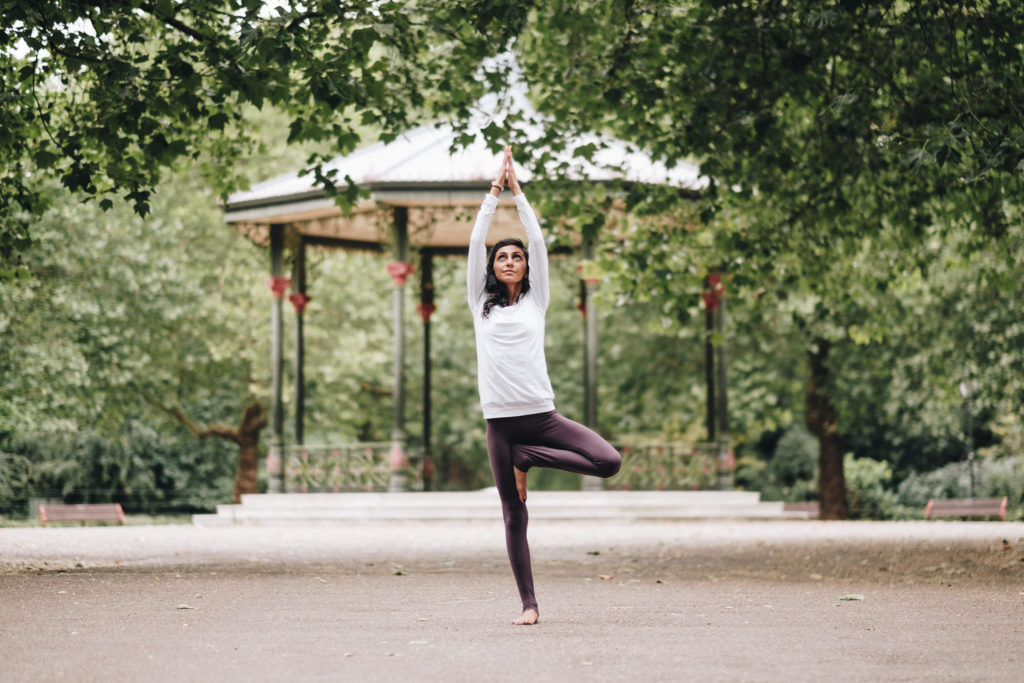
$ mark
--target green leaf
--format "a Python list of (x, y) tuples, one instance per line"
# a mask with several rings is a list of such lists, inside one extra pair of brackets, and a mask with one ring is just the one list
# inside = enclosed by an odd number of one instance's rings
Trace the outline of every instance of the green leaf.
[(598, 149), (597, 145), (593, 143), (587, 143), (589, 144), (577, 146), (572, 153), (574, 157), (582, 158), (588, 161), (593, 161), (593, 157)]
[(503, 148), (507, 139), (508, 132), (505, 128), (492, 121), (480, 131), (486, 141), (491, 149), (496, 152)]
[(224, 130), (230, 119), (226, 113), (222, 112), (217, 112), (209, 117), (207, 121), (209, 127), (213, 130)]
[(61, 159), (61, 155), (49, 148), (39, 148), (33, 154), (33, 159), (37, 167), (41, 169), (48, 169), (55, 165), (58, 160)]

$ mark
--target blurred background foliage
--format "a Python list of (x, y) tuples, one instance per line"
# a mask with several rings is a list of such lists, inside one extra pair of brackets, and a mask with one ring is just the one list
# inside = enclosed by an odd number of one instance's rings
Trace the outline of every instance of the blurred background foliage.
[[(0, 513), (22, 514), (30, 497), (120, 501), (137, 511), (199, 510), (230, 499), (236, 447), (224, 441), (198, 440), (163, 408), (179, 410), (198, 424), (237, 424), (245, 405), (269, 398), (268, 255), (224, 225), (216, 199), (246, 183), (309, 166), (424, 120), (448, 117), (465, 126), (476, 98), (507, 83), (507, 64), (491, 58), (514, 49), (535, 105), (555, 123), (520, 163), (537, 165), (590, 130), (610, 132), (670, 165), (694, 160), (714, 182), (699, 197), (641, 185), (612, 189), (539, 180), (528, 191), (559, 245), (582, 233), (598, 239), (594, 269), (600, 274), (600, 431), (617, 441), (694, 441), (702, 436), (704, 352), (701, 282), (711, 269), (725, 274), (729, 368), (730, 435), (737, 460), (736, 484), (771, 499), (808, 500), (818, 495), (822, 436), (805, 419), (809, 356), (828, 348), (825, 393), (834, 405), (850, 517), (916, 517), (929, 496), (1008, 495), (1019, 517), (1024, 493), (1024, 281), (1024, 227), (1020, 207), (1024, 130), (1015, 102), (1024, 90), (1019, 34), (1024, 12), (1016, 3), (982, 0), (960, 3), (680, 3), (662, 1), (370, 3), (355, 15), (334, 3), (316, 3), (318, 22), (298, 3), (281, 3), (272, 18), (258, 2), (203, 0), (169, 22), (167, 2), (143, 13), (136, 4), (9, 3), (0, 71), (12, 94), (0, 102), (4, 139), (0, 159)], [(387, 439), (391, 421), (391, 286), (380, 255), (310, 250), (307, 321), (307, 442)], [(437, 261), (433, 399), (438, 488), (474, 488), (491, 483), (476, 392), (472, 326), (463, 298), (464, 263), (454, 257)], [(561, 412), (581, 418), (583, 354), (576, 255), (554, 260), (547, 357)], [(418, 446), (421, 327), (413, 296), (407, 297), (409, 442)], [(186, 18), (203, 29), (207, 47), (176, 33)], [(492, 145), (518, 139), (514, 122), (492, 128)], [(597, 234), (618, 199), (634, 212)], [(546, 472), (538, 486), (575, 487), (576, 479)], [(80, 69), (84, 54), (97, 68)]]
[[(143, 396), (180, 407), (198, 423), (236, 423), (246, 400), (269, 398), (267, 254), (224, 225), (214, 198), (186, 168), (157, 192), (152, 215), (142, 219), (126, 208), (103, 212), (55, 188), (49, 210), (34, 228), (40, 239), (27, 258), (35, 277), (1, 289), (0, 508), (6, 515), (23, 513), (30, 497), (57, 497), (70, 501), (119, 500), (129, 509), (151, 513), (207, 509), (230, 498), (236, 448), (227, 442), (197, 439)], [(1021, 297), (996, 297), (987, 283), (997, 259), (958, 257), (953, 243), (926, 243), (930, 269), (893, 277), (893, 311), (884, 317), (885, 335), (849, 331), (833, 355), (836, 398), (842, 417), (850, 516), (876, 519), (918, 515), (929, 497), (968, 495), (966, 411), (972, 411), (976, 496), (1009, 495), (1018, 505), (1024, 495), (1024, 433), (1019, 416)], [(629, 267), (620, 244), (601, 253), (605, 275), (600, 292), (600, 430), (616, 440), (694, 440), (702, 437), (704, 413), (702, 318), (699, 291), (680, 290), (675, 297), (644, 296), (615, 269)], [(391, 421), (391, 310), (384, 256), (312, 249), (309, 253), (309, 291), (314, 299), (307, 309), (307, 443), (387, 440)], [(817, 442), (802, 423), (806, 338), (790, 311), (814, 307), (797, 296), (729, 298), (730, 418), (737, 461), (737, 485), (776, 500), (814, 500), (817, 488)], [(463, 299), (464, 261), (445, 257), (434, 262), (438, 310), (432, 319), (434, 447), (438, 488), (474, 488), (490, 485), (482, 418), (477, 404), (472, 323)], [(583, 321), (578, 309), (577, 257), (553, 259), (553, 298), (548, 318), (548, 361), (561, 412), (578, 420), (582, 414)], [(407, 312), (410, 446), (419, 446), (422, 330), (410, 295)], [(538, 479), (537, 487), (575, 487), (578, 480), (555, 472)], [(969, 398), (957, 392), (965, 377), (974, 383)], [(283, 163), (252, 160), (274, 174)], [(268, 115), (266, 136), (273, 145), (275, 120)]]

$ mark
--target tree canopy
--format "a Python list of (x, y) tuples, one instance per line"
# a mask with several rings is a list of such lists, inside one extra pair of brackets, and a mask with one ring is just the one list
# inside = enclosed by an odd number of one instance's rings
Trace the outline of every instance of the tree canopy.
[[(524, 142), (517, 118), (482, 128), (493, 145), (520, 142), (522, 162), (551, 173), (537, 202), (555, 230), (596, 238), (608, 303), (645, 334), (608, 349), (609, 358), (625, 358), (646, 344), (650, 364), (608, 382), (628, 397), (608, 404), (616, 424), (651, 430), (644, 407), (672, 404), (682, 415), (695, 400), (661, 372), (692, 341), (703, 279), (711, 270), (725, 272), (735, 354), (731, 382), (744, 390), (737, 402), (737, 444), (760, 444), (797, 412), (801, 391), (825, 400), (819, 437), (837, 432), (858, 456), (888, 447), (897, 477), (922, 466), (929, 457), (945, 462), (958, 452), (956, 379), (979, 384), (972, 399), (986, 418), (1004, 424), (1024, 403), (1018, 349), (1020, 338), (1021, 177), (1024, 172), (1023, 8), (1011, 0), (963, 0), (948, 2), (575, 0), (554, 2), (481, 0), (309, 2), (118, 0), (101, 4), (1, 1), (0, 80), (0, 281), (39, 269), (40, 283), (4, 295), (30, 317), (0, 332), (24, 344), (52, 322), (30, 304), (35, 291), (72, 291), (52, 275), (59, 269), (77, 283), (107, 276), (120, 292), (159, 291), (167, 295), (128, 310), (87, 289), (56, 308), (72, 386), (34, 402), (27, 397), (42, 368), (8, 351), (9, 387), (21, 388), (0, 405), (10, 410), (98, 413), (75, 396), (101, 377), (117, 407), (116, 389), (144, 380), (151, 391), (174, 385), (177, 353), (194, 347), (192, 370), (207, 362), (236, 379), (245, 372), (209, 349), (169, 298), (173, 292), (198, 300), (200, 293), (180, 283), (167, 288), (139, 268), (175, 269), (169, 235), (148, 235), (164, 223), (137, 223), (125, 213), (146, 216), (158, 204), (153, 191), (200, 172), (211, 199), (244, 185), (270, 165), (251, 161), (266, 140), (259, 117), (278, 116), (296, 160), (347, 204), (359, 189), (323, 173), (322, 162), (371, 138), (388, 139), (417, 122), (451, 118), (465, 135), (478, 97), (510, 87), (509, 61), (492, 58), (511, 52), (545, 123), (545, 138)], [(656, 186), (567, 187), (549, 161), (557, 148), (591, 159), (598, 149), (579, 137), (594, 132), (613, 134), (668, 165), (696, 161), (710, 184), (700, 197)], [(120, 250), (109, 274), (85, 245), (50, 246), (22, 263), (33, 233), (52, 241), (93, 213), (71, 207), (70, 197), (92, 199), (166, 260), (144, 265)], [(131, 330), (165, 329), (155, 344), (161, 359), (148, 376), (145, 344)], [(610, 241), (599, 230), (616, 201), (633, 210)], [(347, 414), (387, 415), (380, 405), (348, 401)], [(806, 381), (800, 362), (825, 371)], [(114, 345), (131, 353), (104, 364)], [(685, 431), (688, 420), (672, 418), (670, 430)], [(461, 422), (448, 432), (455, 443), (464, 431)], [(236, 384), (227, 393), (237, 398), (250, 388)], [(114, 238), (100, 231), (89, 238), (105, 244)], [(44, 353), (39, 359), (54, 366), (64, 361)], [(842, 451), (827, 456), (842, 468)]]
[[(517, 39), (523, 71), (540, 110), (560, 125), (550, 129), (548, 144), (563, 145), (583, 131), (609, 131), (670, 165), (695, 158), (710, 182), (694, 228), (668, 232), (660, 224), (651, 229), (653, 249), (638, 247), (627, 275), (635, 288), (659, 291), (666, 298), (697, 289), (708, 269), (725, 269), (734, 295), (750, 294), (778, 306), (787, 298), (805, 303), (790, 309), (805, 335), (812, 372), (808, 390), (808, 420), (822, 438), (822, 510), (842, 517), (841, 484), (826, 496), (824, 467), (829, 463), (841, 475), (840, 416), (834, 413), (835, 384), (828, 372), (837, 343), (862, 343), (883, 334), (898, 304), (899, 279), (940, 264), (929, 255), (928, 241), (950, 239), (964, 255), (980, 250), (1010, 266), (1002, 247), (1019, 245), (1020, 235), (1010, 227), (1016, 218), (1024, 166), (1024, 119), (1018, 103), (1024, 94), (1024, 61), (1019, 38), (1024, 12), (1018, 4), (996, 0), (943, 3), (865, 3), (833, 0), (689, 2), (597, 0), (590, 2), (536, 4)], [(633, 190), (627, 197), (634, 207), (679, 211), (677, 195)], [(653, 253), (680, 252), (688, 267), (674, 270), (685, 282), (662, 277), (649, 266)], [(884, 257), (889, 270), (872, 268)]]
[(180, 163), (204, 166), (208, 180), (221, 193), (239, 188), (239, 180), (233, 166), (255, 145), (248, 114), (269, 104), (289, 114), (290, 142), (317, 141), (324, 144), (308, 161), (315, 170), (322, 158), (353, 150), (360, 142), (359, 128), (372, 124), (384, 139), (401, 131), (422, 106), (424, 78), (419, 65), (427, 33), (404, 2), (360, 0), (352, 2), (264, 2), (260, 0), (200, 0), (184, 3), (167, 0), (118, 0), (103, 3), (25, 2), (6, 0), (0, 4), (0, 81), (4, 95), (0, 100), (0, 253), (5, 275), (11, 277), (19, 255), (29, 245), (28, 216), (40, 214), (45, 197), (38, 189), (42, 178), (57, 177), (67, 189), (95, 198), (107, 209), (118, 195), (130, 201), (139, 215), (149, 213), (152, 192), (168, 168)]

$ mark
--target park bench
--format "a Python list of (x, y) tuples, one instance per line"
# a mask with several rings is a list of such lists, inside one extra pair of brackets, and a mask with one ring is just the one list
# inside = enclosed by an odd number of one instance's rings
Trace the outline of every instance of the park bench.
[(86, 504), (64, 505), (40, 504), (39, 510), (41, 526), (46, 526), (47, 522), (64, 522), (79, 521), (83, 527), (86, 521), (115, 521), (123, 525), (125, 516), (120, 504), (115, 503), (111, 504)]
[(925, 509), (925, 519), (930, 520), (934, 517), (959, 517), (966, 520), (970, 517), (998, 516), (1001, 522), (1006, 520), (1007, 497), (1001, 498), (977, 499), (930, 499)]
[(819, 515), (819, 502), (784, 502), (783, 507), (783, 511), (787, 513), (794, 513), (793, 516), (808, 519), (818, 519)]

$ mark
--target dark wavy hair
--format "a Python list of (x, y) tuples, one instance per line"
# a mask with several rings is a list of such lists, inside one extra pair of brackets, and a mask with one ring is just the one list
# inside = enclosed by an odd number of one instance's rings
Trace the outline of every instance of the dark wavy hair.
[(526, 262), (526, 266), (520, 296), (524, 295), (530, 290), (529, 275), (529, 257), (527, 249), (521, 240), (517, 238), (506, 238), (495, 243), (489, 252), (485, 280), (485, 292), (487, 296), (483, 304), (482, 315), (485, 318), (489, 316), (490, 309), (495, 305), (503, 307), (509, 305), (507, 286), (498, 280), (494, 272), (494, 261), (499, 250), (506, 246), (513, 245), (519, 247), (523, 252)]

